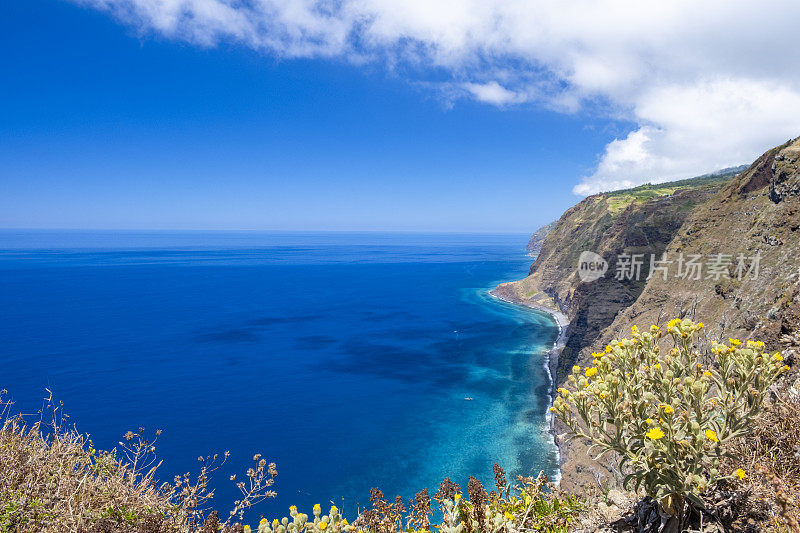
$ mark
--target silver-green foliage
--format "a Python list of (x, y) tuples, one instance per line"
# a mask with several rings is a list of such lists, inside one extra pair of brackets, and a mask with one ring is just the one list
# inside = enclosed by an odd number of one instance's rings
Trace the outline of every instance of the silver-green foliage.
[(588, 438), (599, 457), (609, 452), (615, 452), (626, 475), (625, 485), (638, 490), (641, 486), (647, 494), (659, 500), (668, 512), (676, 512), (685, 497), (698, 506), (703, 507), (702, 494), (720, 479), (747, 476), (741, 468), (729, 473), (720, 472), (720, 459), (727, 454), (731, 440), (749, 433), (753, 427), (753, 420), (762, 408), (765, 393), (778, 376), (787, 369), (780, 354), (768, 355), (762, 342), (730, 340), (730, 345), (713, 343), (711, 353), (702, 356), (695, 346), (695, 339), (704, 325), (684, 319), (670, 321), (667, 330), (675, 346), (666, 353), (661, 353), (658, 343), (663, 333), (654, 325), (648, 332), (640, 332), (634, 325), (631, 338), (612, 342), (601, 352), (595, 353), (593, 365), (585, 369), (576, 366), (569, 377), (570, 389), (561, 388), (551, 410), (568, 426), (574, 437)]

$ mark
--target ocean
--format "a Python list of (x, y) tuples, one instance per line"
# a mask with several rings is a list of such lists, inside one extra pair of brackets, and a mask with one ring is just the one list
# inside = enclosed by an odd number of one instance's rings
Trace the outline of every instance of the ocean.
[(525, 235), (348, 233), (2, 231), (0, 236), (0, 388), (6, 388), (18, 411), (35, 414), (49, 388), (79, 429), (90, 434), (96, 448), (111, 449), (129, 429), (164, 430), (157, 443), (161, 480), (198, 468), (198, 456), (230, 450), (230, 460), (214, 477), (214, 505), (223, 515), (239, 493), (228, 477), (235, 472), (241, 478), (256, 453), (277, 464), (276, 497), (250, 511), (248, 518), (284, 516), (293, 504), (310, 513), (312, 504), (334, 502), (347, 511), (368, 505), (370, 487), (380, 487), (389, 498), (400, 493), (406, 500), (424, 487), (433, 493), (445, 476), (465, 487), (471, 474), (490, 486), (495, 461), (515, 475), (557, 474), (558, 462), (546, 419), (549, 385), (544, 356), (558, 334), (550, 316), (493, 299), (486, 292), (500, 282), (523, 278), (532, 260), (524, 253)]

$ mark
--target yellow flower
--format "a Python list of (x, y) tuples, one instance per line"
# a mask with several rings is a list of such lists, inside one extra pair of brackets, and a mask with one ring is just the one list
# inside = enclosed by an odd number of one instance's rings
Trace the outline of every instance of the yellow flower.
[(697, 328), (700, 329), (704, 328), (704, 323), (701, 322), (697, 324)]
[(654, 427), (649, 430), (646, 435), (649, 439), (654, 440), (658, 440), (664, 437), (665, 433), (660, 429), (662, 428)]
[(637, 334), (639, 330), (638, 331), (638, 326), (634, 325), (631, 329), (632, 330), (632, 334), (635, 335)]
[(663, 408), (665, 413), (668, 414), (672, 414), (674, 411), (673, 407), (669, 405), (665, 405)]
[(661, 368), (661, 364), (659, 363), (655, 363), (657, 364), (653, 365), (653, 369), (660, 370)]
[(338, 511), (338, 509), (335, 505), (331, 507), (330, 512), (331, 515), (336, 514)]
[(668, 329), (672, 329), (675, 325), (676, 321), (677, 320), (673, 319), (668, 322)]
[(652, 424), (654, 423), (652, 419), (651, 418), (647, 418), (649, 419), (646, 419), (646, 423), (648, 424)]
[(741, 480), (745, 479), (747, 477), (746, 472), (742, 469), (740, 468), (735, 471), (735, 475)]
[(708, 429), (710, 430), (706, 430), (705, 435), (707, 439), (712, 441), (715, 442), (719, 442), (719, 440), (716, 432), (712, 430)]
[(327, 529), (328, 525), (327, 522), (326, 522), (323, 521), (318, 524), (319, 529), (323, 531), (326, 529)]
[(784, 365), (783, 368), (784, 371), (789, 371), (790, 369), (791, 368), (787, 365)]
[(730, 344), (733, 346), (738, 346), (742, 344), (742, 343), (740, 340), (732, 338), (729, 338)]
[(551, 407), (550, 406), (549, 411), (555, 413), (556, 411), (555, 407)]
[(581, 369), (581, 367), (577, 365), (574, 365), (572, 369), (575, 374), (579, 373)]
[(776, 352), (773, 356), (773, 360), (774, 359), (779, 362), (783, 361), (783, 357), (779, 354), (781, 353)]
[(711, 377), (713, 376), (711, 372), (709, 371), (705, 371), (704, 370), (703, 375), (707, 377)]
[(508, 511), (505, 511), (504, 513), (504, 517), (508, 520), (512, 520), (513, 519), (513, 515)]
[(297, 507), (294, 505), (293, 505), (289, 507), (290, 511), (291, 512), (297, 511)]
[(585, 372), (586, 377), (590, 377), (594, 376), (597, 372), (597, 368), (595, 367), (591, 367), (593, 368), (587, 368)]
[(347, 524), (348, 526), (348, 522), (346, 518), (345, 517), (342, 521), (342, 524), (346, 526)]
[(315, 515), (319, 515), (321, 512), (321, 508), (320, 504), (315, 504), (313, 508), (313, 512)]
[(605, 350), (607, 353), (611, 353), (613, 350), (613, 348), (609, 345), (607, 345), (605, 349)]
[(606, 398), (606, 394), (602, 393), (600, 393), (599, 396), (600, 399), (604, 399)]

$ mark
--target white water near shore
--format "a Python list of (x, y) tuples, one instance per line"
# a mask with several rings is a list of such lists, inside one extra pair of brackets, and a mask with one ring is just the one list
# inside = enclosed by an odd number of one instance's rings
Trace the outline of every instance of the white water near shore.
[[(505, 298), (498, 294), (494, 290), (490, 290), (486, 293), (493, 298), (509, 304), (527, 308), (549, 316), (558, 328), (558, 334), (552, 347), (548, 352), (544, 363), (544, 367), (550, 383), (548, 404), (552, 404), (555, 398), (556, 388), (555, 376), (560, 354), (565, 345), (566, 339), (566, 330), (569, 323), (567, 316), (557, 310), (533, 303), (527, 302), (523, 303)], [(550, 442), (554, 449), (560, 466), (560, 452), (555, 440), (554, 420), (553, 415), (548, 409), (545, 415), (549, 428)], [(556, 484), (560, 483), (561, 471), (559, 466), (554, 475), (552, 481)]]

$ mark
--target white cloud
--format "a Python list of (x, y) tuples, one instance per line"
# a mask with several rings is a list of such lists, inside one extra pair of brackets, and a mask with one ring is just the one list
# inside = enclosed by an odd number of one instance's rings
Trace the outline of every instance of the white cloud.
[(697, 175), (727, 167), (750, 162), (768, 148), (800, 135), (800, 92), (779, 81), (770, 82), (741, 78), (698, 80), (688, 84), (672, 84), (648, 88), (636, 97), (635, 111), (637, 118), (645, 124), (625, 137), (608, 144), (593, 175), (585, 179), (572, 190), (581, 195), (633, 186), (650, 181), (657, 182)]
[(495, 81), (485, 83), (465, 83), (461, 86), (476, 99), (479, 101), (496, 105), (504, 105), (524, 102), (529, 98), (524, 94), (508, 90)]
[(227, 39), (281, 57), (342, 57), (355, 61), (377, 61), (421, 67), (437, 67), (451, 73), (451, 80), (439, 83), (440, 90), (499, 106), (528, 103), (576, 113), (589, 101), (596, 112), (598, 101), (610, 117), (627, 119), (639, 126), (624, 138), (611, 142), (600, 156), (596, 170), (574, 189), (581, 195), (654, 180), (688, 176), (751, 160), (768, 147), (800, 134), (800, 56), (795, 50), (796, 0), (674, 0), (656, 3), (637, 0), (318, 0), (72, 0), (78, 3), (105, 10), (133, 27), (208, 47)]

